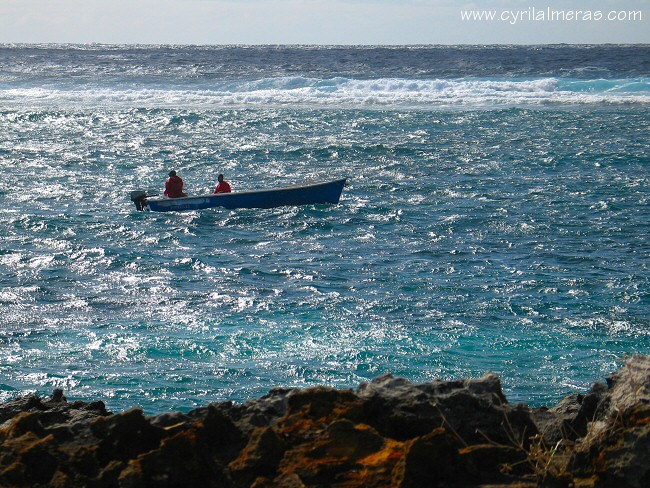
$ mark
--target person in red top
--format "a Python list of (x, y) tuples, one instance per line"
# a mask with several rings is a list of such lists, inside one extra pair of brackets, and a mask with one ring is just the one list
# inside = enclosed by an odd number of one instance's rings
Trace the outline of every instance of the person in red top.
[(182, 179), (175, 174), (177, 173), (173, 170), (169, 172), (169, 177), (166, 181), (164, 195), (165, 195), (171, 198), (175, 198), (187, 196), (183, 191), (183, 186), (184, 184)]
[(224, 178), (223, 174), (219, 174), (218, 177), (218, 184), (216, 188), (215, 189), (214, 194), (221, 193), (229, 193), (231, 192), (231, 188), (228, 182), (224, 180)]

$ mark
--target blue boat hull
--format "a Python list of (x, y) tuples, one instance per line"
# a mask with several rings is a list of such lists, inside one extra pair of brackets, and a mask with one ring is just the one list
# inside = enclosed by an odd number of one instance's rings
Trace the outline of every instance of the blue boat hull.
[(331, 181), (308, 183), (268, 190), (249, 191), (192, 196), (177, 198), (148, 198), (144, 197), (141, 201), (141, 207), (146, 210), (162, 212), (169, 211), (195, 210), (216, 207), (221, 207), (229, 209), (246, 208), (271, 208), (283, 206), (294, 206), (316, 204), (338, 204), (346, 179), (340, 179)]

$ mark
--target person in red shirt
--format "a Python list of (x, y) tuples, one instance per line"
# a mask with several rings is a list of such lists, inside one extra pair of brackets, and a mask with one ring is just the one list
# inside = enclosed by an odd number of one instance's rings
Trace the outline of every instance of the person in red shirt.
[(231, 188), (228, 182), (224, 180), (224, 178), (223, 174), (219, 174), (218, 177), (218, 184), (216, 188), (215, 189), (214, 194), (221, 193), (229, 193), (231, 192)]
[(165, 195), (171, 198), (175, 198), (187, 196), (187, 194), (183, 192), (183, 180), (177, 176), (176, 172), (173, 170), (169, 172), (169, 177), (166, 181), (164, 195)]

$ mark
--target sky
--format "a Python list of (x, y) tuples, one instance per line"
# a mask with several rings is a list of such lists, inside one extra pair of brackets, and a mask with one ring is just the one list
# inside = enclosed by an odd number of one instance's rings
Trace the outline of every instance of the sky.
[(0, 43), (199, 44), (318, 44), (341, 45), (471, 44), (650, 43), (650, 0), (481, 0), (473, 1), (429, 0), (106, 0), (0, 0)]

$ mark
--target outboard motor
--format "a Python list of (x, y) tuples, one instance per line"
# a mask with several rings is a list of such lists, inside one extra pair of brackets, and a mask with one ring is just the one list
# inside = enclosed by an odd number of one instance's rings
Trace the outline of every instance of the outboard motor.
[(146, 201), (147, 196), (146, 192), (141, 190), (136, 190), (131, 192), (130, 196), (136, 207), (137, 211), (143, 211), (147, 205), (147, 199)]

